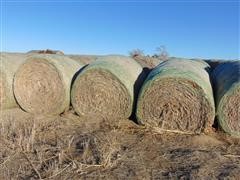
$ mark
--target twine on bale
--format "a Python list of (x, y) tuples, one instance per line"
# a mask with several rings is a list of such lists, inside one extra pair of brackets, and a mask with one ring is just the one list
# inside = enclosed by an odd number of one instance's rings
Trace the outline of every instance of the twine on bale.
[(217, 111), (217, 117), (220, 127), (226, 132), (231, 135), (240, 137), (240, 61), (228, 61), (230, 62), (225, 62), (217, 66), (213, 72), (213, 80), (214, 84), (215, 96)]
[(0, 53), (0, 110), (6, 109), (13, 108), (18, 106), (15, 100), (13, 92), (13, 81), (14, 75), (20, 65), (25, 61), (26, 57), (26, 55), (18, 53)]
[(14, 93), (17, 100), (20, 106), (26, 111), (33, 114), (50, 115), (54, 115), (59, 114), (63, 112), (69, 108), (70, 102), (70, 91), (72, 79), (77, 71), (83, 67), (83, 65), (65, 56), (59, 55), (51, 55), (44, 54), (40, 55), (34, 55), (28, 59), (24, 64), (20, 66), (15, 76), (14, 83)]
[(169, 131), (191, 133), (200, 133), (206, 128), (211, 127), (213, 123), (215, 114), (213, 95), (208, 73), (205, 69), (209, 69), (207, 63), (198, 61), (188, 60), (180, 59), (182, 60), (173, 59), (162, 63), (152, 70), (145, 81), (139, 95), (137, 107), (137, 118), (139, 123), (142, 124), (163, 130)]
[(139, 87), (142, 81), (142, 67), (135, 61), (131, 58), (123, 56), (106, 56), (99, 58), (94, 62), (85, 68), (78, 76), (74, 82), (72, 90), (71, 97), (72, 104), (75, 110), (79, 115), (86, 116), (118, 117), (123, 118), (128, 118), (132, 114), (134, 103), (136, 91)]

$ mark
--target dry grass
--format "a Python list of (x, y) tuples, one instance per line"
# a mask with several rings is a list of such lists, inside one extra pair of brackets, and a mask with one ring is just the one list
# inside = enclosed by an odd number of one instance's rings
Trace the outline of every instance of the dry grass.
[(128, 178), (133, 179), (193, 179), (208, 177), (212, 179), (231, 178), (239, 177), (240, 163), (240, 144), (239, 139), (232, 138), (222, 133), (218, 133), (212, 132), (207, 135), (191, 135), (163, 132), (160, 133), (148, 128), (139, 126), (128, 120), (101, 119), (94, 117), (84, 118), (80, 118), (70, 111), (60, 116), (46, 117), (34, 117), (17, 109), (2, 112), (0, 123), (0, 179), (107, 179), (124, 179)]

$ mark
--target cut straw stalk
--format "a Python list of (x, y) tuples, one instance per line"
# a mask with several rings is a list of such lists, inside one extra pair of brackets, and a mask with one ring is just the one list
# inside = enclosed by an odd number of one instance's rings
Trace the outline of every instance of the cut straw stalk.
[(213, 124), (215, 113), (214, 103), (212, 89), (208, 73), (205, 69), (210, 69), (206, 62), (201, 61), (185, 60), (183, 59), (179, 60), (175, 59), (173, 60), (169, 60), (160, 64), (154, 69), (150, 73), (144, 83), (139, 95), (137, 107), (137, 118), (139, 123), (169, 131), (179, 131), (193, 133), (198, 133), (202, 132), (204, 128), (209, 127)]
[(83, 65), (65, 56), (59, 55), (49, 55), (44, 54), (40, 55), (34, 55), (28, 59), (24, 64), (20, 66), (15, 76), (14, 83), (14, 90), (15, 96), (20, 106), (26, 111), (33, 114), (37, 114), (46, 115), (44, 114), (52, 115), (59, 114), (68, 109), (70, 104), (70, 93), (71, 83), (74, 76), (77, 71), (83, 67)]
[(78, 114), (84, 116), (91, 116), (114, 117), (120, 117), (127, 118), (131, 115), (133, 110), (135, 97), (138, 89), (144, 77), (143, 69), (136, 61), (131, 58), (123, 56), (106, 56), (99, 58), (94, 62), (85, 68), (78, 76), (75, 81), (73, 85), (71, 97), (73, 107)]
[(26, 55), (18, 53), (0, 53), (0, 110), (6, 109), (13, 108), (18, 106), (15, 100), (13, 92), (13, 81), (14, 75), (20, 65), (25, 61), (26, 57)]
[(217, 110), (217, 117), (219, 124), (223, 130), (229, 134), (240, 137), (240, 61), (234, 61), (230, 62), (225, 62), (217, 66), (213, 72), (213, 78), (215, 94), (215, 98)]

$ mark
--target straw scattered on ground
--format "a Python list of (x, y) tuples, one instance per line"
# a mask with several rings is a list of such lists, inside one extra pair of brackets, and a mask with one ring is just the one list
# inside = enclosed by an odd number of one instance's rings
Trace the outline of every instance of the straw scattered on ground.
[(239, 178), (240, 174), (240, 144), (239, 139), (232, 138), (220, 132), (216, 132), (206, 135), (181, 135), (167, 132), (163, 133), (155, 132), (145, 127), (139, 126), (127, 119), (103, 119), (98, 117), (90, 118), (79, 117), (71, 111), (65, 113), (60, 116), (54, 116), (46, 118), (31, 115), (18, 109), (6, 110), (0, 114), (0, 179), (110, 179), (203, 179), (205, 178), (218, 179), (224, 178), (229, 179)]

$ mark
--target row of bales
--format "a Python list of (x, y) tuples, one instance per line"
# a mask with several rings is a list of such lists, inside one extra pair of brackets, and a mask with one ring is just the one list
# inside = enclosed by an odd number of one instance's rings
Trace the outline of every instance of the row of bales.
[(140, 64), (135, 60), (129, 57), (117, 55), (99, 56), (85, 56), (54, 54), (40, 54), (33, 52), (28, 54), (12, 53), (1, 53), (0, 72), (0, 98), (1, 102), (0, 106), (1, 110), (12, 108), (20, 106), (25, 111), (31, 114), (45, 116), (61, 114), (66, 111), (72, 106), (75, 111), (79, 116), (111, 118), (113, 120), (117, 118), (135, 118), (137, 123), (143, 125), (156, 129), (166, 131), (197, 134), (208, 131), (214, 123), (215, 117), (217, 117), (218, 124), (223, 131), (234, 136), (240, 137), (240, 60), (219, 62), (173, 58), (160, 63), (152, 69)]

